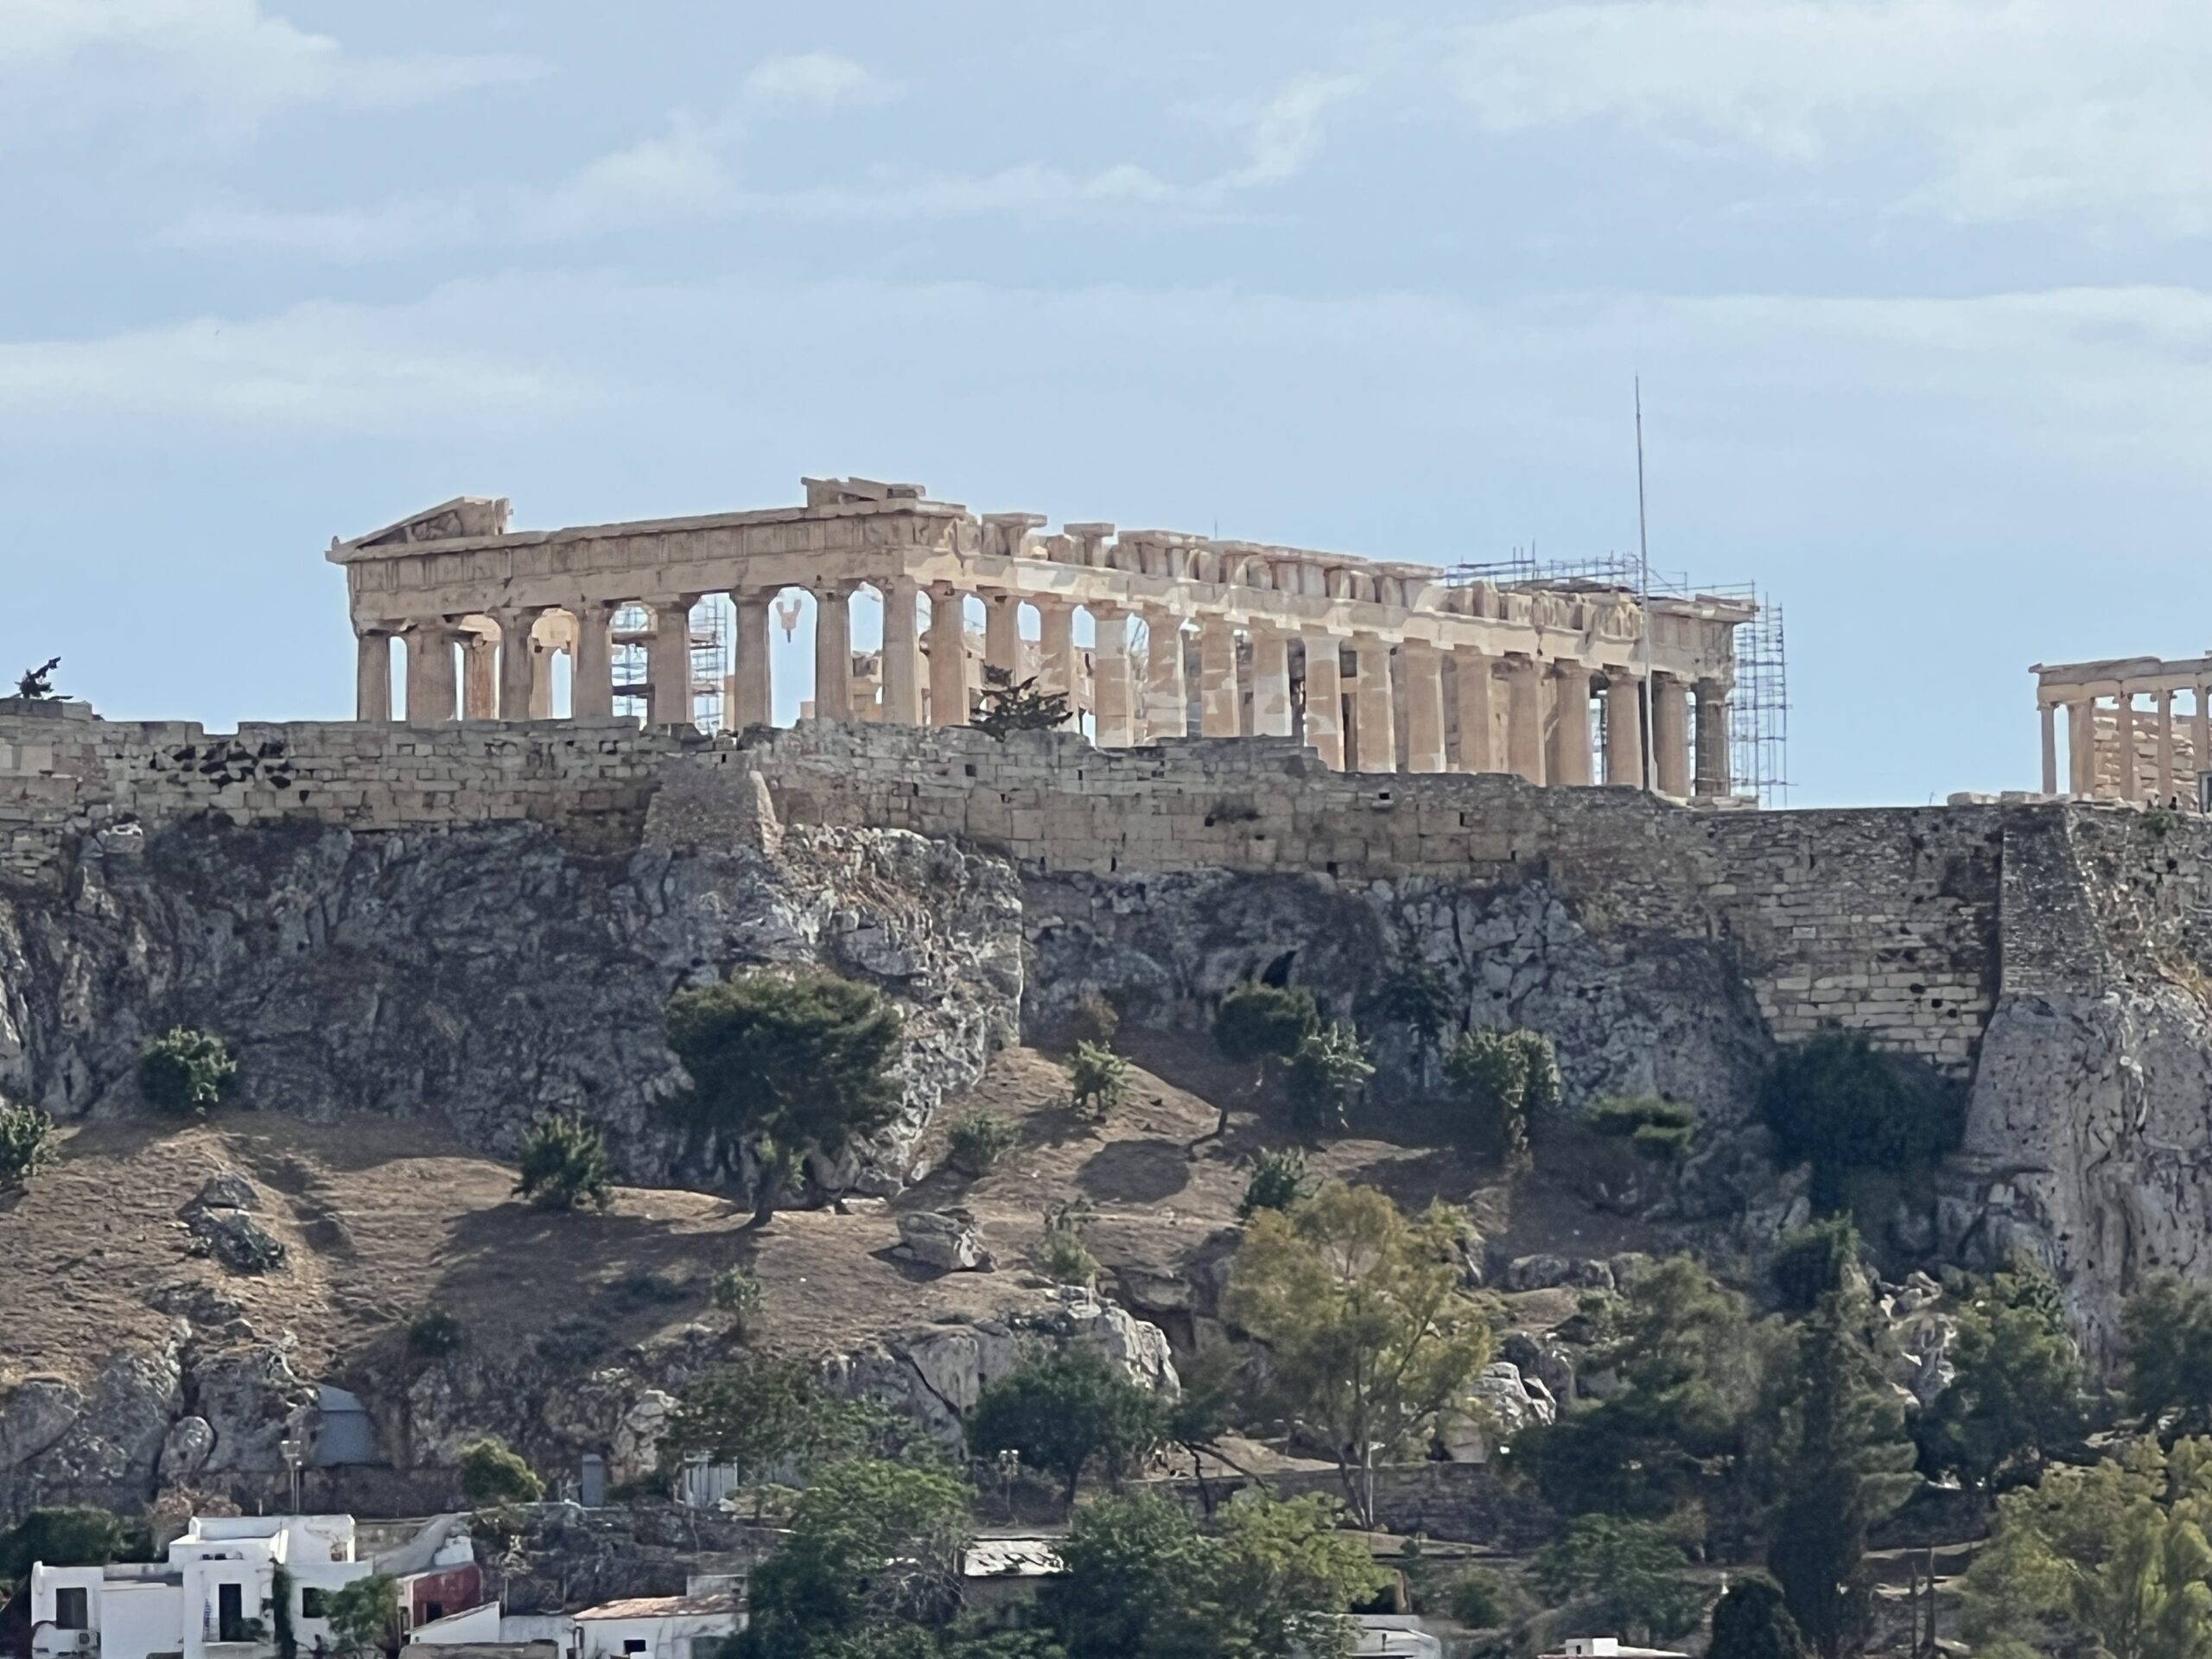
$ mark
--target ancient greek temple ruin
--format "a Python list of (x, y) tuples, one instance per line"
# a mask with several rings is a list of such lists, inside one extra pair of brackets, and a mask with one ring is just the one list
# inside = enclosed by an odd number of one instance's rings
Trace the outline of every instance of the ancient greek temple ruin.
[(2138, 658), (2033, 667), (2041, 726), (2042, 790), (2046, 795), (2123, 800), (2196, 809), (2200, 801), (2198, 773), (2212, 770), (2212, 657), (2173, 660)]
[[(804, 506), (531, 532), (510, 529), (505, 499), (460, 499), (328, 550), (346, 572), (358, 652), (358, 718), (394, 719), (394, 640), (404, 647), (404, 718), (411, 723), (609, 716), (620, 701), (655, 724), (691, 721), (698, 683), (695, 609), (723, 594), (735, 614), (734, 660), (721, 694), (732, 727), (767, 722), (775, 706), (770, 634), (794, 589), (818, 606), (809, 712), (824, 718), (942, 725), (968, 724), (988, 668), (1069, 695), (1075, 724), (1109, 748), (1192, 735), (1297, 737), (1335, 768), (1369, 772), (1510, 772), (1535, 783), (1624, 785), (1684, 798), (1731, 795), (1728, 703), (1735, 677), (1735, 634), (1756, 607), (1715, 596), (1652, 599), (1607, 582), (1455, 581), (1440, 568), (1084, 522), (1050, 531), (1036, 513), (975, 514), (907, 485), (807, 479)], [(851, 602), (865, 589), (881, 602), (882, 641), (876, 652), (854, 650)], [(617, 659), (642, 661), (642, 670), (618, 681)]]

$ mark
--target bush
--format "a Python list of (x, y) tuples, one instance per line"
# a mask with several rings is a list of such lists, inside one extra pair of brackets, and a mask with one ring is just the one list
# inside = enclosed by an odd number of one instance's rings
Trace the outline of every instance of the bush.
[(1094, 1213), (1086, 1199), (1080, 1198), (1048, 1206), (1044, 1213), (1044, 1232), (1034, 1265), (1056, 1284), (1094, 1287), (1100, 1270), (1098, 1263), (1084, 1242), (1083, 1234)]
[(1332, 1024), (1302, 1039), (1288, 1061), (1284, 1077), (1285, 1092), (1294, 1122), (1306, 1130), (1344, 1129), (1350, 1097), (1371, 1077), (1375, 1070), (1356, 1033), (1348, 1027)]
[(1863, 1170), (1907, 1175), (1928, 1171), (1960, 1144), (1964, 1130), (1961, 1093), (1928, 1067), (1877, 1052), (1863, 1032), (1823, 1032), (1778, 1056), (1761, 1086), (1759, 1109), (1783, 1164), (1809, 1163), (1813, 1171), (1812, 1199), (1819, 1208), (1831, 1212), (1847, 1205), (1853, 1174)]
[(1030, 1467), (1056, 1475), (1065, 1483), (1065, 1499), (1072, 1504), (1082, 1473), (1095, 1459), (1116, 1483), (1161, 1440), (1163, 1416), (1150, 1393), (1096, 1352), (1077, 1351), (1030, 1362), (983, 1389), (967, 1427), (970, 1453), (984, 1457), (1012, 1450)]
[(1371, 1001), (1374, 1013), (1386, 1022), (1406, 1025), (1423, 1046), (1433, 1045), (1454, 1020), (1458, 1011), (1454, 997), (1438, 972), (1424, 962), (1414, 959), (1401, 962), (1384, 979)]
[(107, 1510), (88, 1507), (33, 1509), (22, 1522), (0, 1535), (0, 1582), (26, 1585), (35, 1561), (48, 1566), (91, 1567), (105, 1565), (120, 1558), (128, 1543), (122, 1522)]
[(1694, 1105), (1654, 1096), (1610, 1096), (1594, 1103), (1588, 1117), (1593, 1129), (1602, 1135), (1627, 1139), (1638, 1154), (1656, 1161), (1671, 1161), (1686, 1151), (1694, 1133), (1696, 1116)]
[(35, 1107), (15, 1103), (0, 1097), (0, 1191), (23, 1185), (53, 1157), (54, 1123), (48, 1115)]
[(520, 1456), (497, 1439), (486, 1437), (469, 1444), (461, 1452), (459, 1465), (459, 1484), (462, 1497), (474, 1509), (538, 1501), (543, 1494), (543, 1482)]
[(1305, 1151), (1294, 1147), (1262, 1152), (1255, 1159), (1238, 1210), (1239, 1219), (1248, 1219), (1260, 1210), (1289, 1211), (1308, 1193), (1311, 1185)]
[(1247, 982), (1224, 995), (1213, 1020), (1212, 1033), (1217, 1049), (1230, 1061), (1260, 1065), (1271, 1059), (1287, 1059), (1303, 1039), (1319, 1027), (1319, 1014), (1310, 992)]
[(406, 1332), (406, 1344), (409, 1354), (425, 1358), (442, 1357), (460, 1350), (466, 1339), (465, 1329), (457, 1317), (442, 1308), (426, 1308), (411, 1320)]
[(1095, 1043), (1081, 1042), (1067, 1065), (1073, 1108), (1078, 1116), (1094, 1122), (1103, 1122), (1126, 1102), (1129, 1088), (1128, 1063), (1111, 1050)]
[(1019, 1142), (1019, 1130), (1004, 1120), (977, 1109), (957, 1116), (950, 1124), (948, 1138), (948, 1159), (956, 1166), (971, 1175), (979, 1177), (988, 1173), (1004, 1154)]
[(232, 1092), (238, 1065), (222, 1037), (211, 1033), (177, 1026), (143, 1046), (137, 1066), (137, 1078), (142, 1096), (156, 1109), (178, 1116), (203, 1116)]
[(747, 1333), (765, 1303), (765, 1289), (759, 1277), (741, 1264), (734, 1264), (715, 1275), (710, 1295), (715, 1306), (731, 1317), (734, 1328), (741, 1336)]
[(1497, 1573), (1482, 1567), (1469, 1567), (1453, 1576), (1445, 1588), (1445, 1608), (1452, 1618), (1471, 1630), (1493, 1629), (1509, 1622), (1503, 1582)]
[(1860, 1243), (1855, 1227), (1847, 1216), (1813, 1223), (1789, 1234), (1783, 1240), (1770, 1272), (1784, 1307), (1793, 1312), (1810, 1312), (1826, 1295), (1844, 1287), (1857, 1265)]
[(1076, 1001), (1068, 1019), (1068, 1034), (1071, 1041), (1110, 1046), (1118, 1032), (1121, 1016), (1114, 1003), (1096, 990), (1085, 991)]
[(1445, 1077), (1452, 1092), (1470, 1109), (1471, 1126), (1489, 1151), (1511, 1163), (1522, 1163), (1528, 1157), (1527, 1122), (1532, 1115), (1558, 1107), (1562, 1087), (1551, 1039), (1534, 1032), (1478, 1029), (1462, 1033), (1446, 1050), (1444, 1058)]
[(567, 1211), (584, 1205), (604, 1210), (611, 1200), (611, 1177), (603, 1135), (584, 1120), (556, 1114), (536, 1123), (525, 1141), (515, 1194), (525, 1198), (538, 1208)]

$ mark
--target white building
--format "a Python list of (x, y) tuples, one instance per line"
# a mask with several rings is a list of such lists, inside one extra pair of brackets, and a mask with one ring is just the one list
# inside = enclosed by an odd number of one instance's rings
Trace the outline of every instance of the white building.
[(626, 1599), (583, 1610), (574, 1616), (576, 1637), (572, 1651), (578, 1659), (715, 1659), (722, 1643), (745, 1625), (745, 1608), (734, 1579), (716, 1576), (690, 1579), (684, 1596)]
[[(354, 1522), (351, 1516), (288, 1516), (256, 1517), (194, 1517), (161, 1562), (55, 1568), (35, 1562), (30, 1579), (33, 1659), (264, 1659), (276, 1649), (276, 1577), (280, 1567), (289, 1578), (289, 1619), (302, 1652), (335, 1645), (322, 1608), (328, 1593), (379, 1570), (378, 1563), (358, 1558)], [(400, 1573), (403, 1623), (410, 1617), (410, 1579), (435, 1575), (474, 1580), (473, 1550), (466, 1533), (442, 1519), (438, 1535), (420, 1564), (410, 1560)]]

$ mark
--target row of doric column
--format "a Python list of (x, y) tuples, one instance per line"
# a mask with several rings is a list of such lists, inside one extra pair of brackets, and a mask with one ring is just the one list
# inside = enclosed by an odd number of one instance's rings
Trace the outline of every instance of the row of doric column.
[[(1726, 688), (1712, 680), (1689, 686), (1662, 672), (1649, 677), (1650, 767), (1645, 763), (1645, 677), (1631, 671), (1350, 633), (1236, 626), (1223, 617), (1196, 621), (1197, 685), (1188, 680), (1185, 621), (1166, 608), (1092, 605), (1091, 690), (1096, 741), (1107, 748), (1177, 737), (1300, 737), (1330, 767), (1370, 772), (1499, 772), (1566, 786), (1597, 783), (1590, 702), (1600, 698), (1604, 782), (1681, 797), (1730, 792)], [(496, 635), (441, 618), (404, 626), (409, 721), (424, 725), (456, 719), (544, 719), (550, 711), (550, 656), (536, 636), (548, 607), (492, 612)], [(897, 576), (884, 582), (880, 719), (893, 724), (965, 725), (971, 715), (964, 591), (950, 584), (931, 585), (926, 633), (916, 582)], [(570, 714), (580, 718), (613, 713), (613, 618), (628, 603), (643, 607), (652, 621), (634, 639), (645, 648), (648, 722), (668, 723), (691, 718), (690, 616), (702, 594), (680, 594), (565, 607), (573, 625)], [(984, 665), (1018, 677), (1022, 659), (1020, 605), (1039, 610), (1038, 678), (1043, 689), (1072, 694), (1079, 680), (1073, 601), (982, 591)], [(769, 722), (774, 705), (770, 643), (774, 590), (731, 590), (737, 624), (728, 714), (733, 728)], [(856, 719), (849, 602), (860, 582), (817, 588), (813, 706), (821, 719)], [(391, 719), (390, 632), (360, 633), (357, 690), (359, 719)], [(1140, 663), (1129, 645), (1130, 620), (1142, 620), (1148, 642)]]
[[(2102, 692), (2085, 689), (2076, 695), (2048, 697), (2040, 704), (2043, 792), (2046, 795), (2197, 805), (2196, 773), (2212, 766), (2212, 690), (2202, 684), (2191, 687), (2195, 704), (2185, 725), (2177, 707), (2176, 689), (2169, 684), (2132, 686), (2123, 681)], [(2067, 766), (2064, 789), (2061, 788), (2057, 727), (2063, 709), (2067, 729)], [(2137, 706), (2147, 697), (2149, 708)]]

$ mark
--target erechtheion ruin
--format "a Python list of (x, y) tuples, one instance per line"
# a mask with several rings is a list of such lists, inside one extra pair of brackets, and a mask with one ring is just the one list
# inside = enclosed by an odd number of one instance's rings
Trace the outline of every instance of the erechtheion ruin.
[[(1540, 783), (1627, 785), (1683, 798), (1730, 795), (1728, 701), (1734, 681), (1736, 630), (1755, 614), (1752, 605), (1713, 596), (1654, 599), (1604, 582), (1452, 581), (1441, 569), (1086, 522), (1050, 531), (1034, 513), (973, 514), (907, 485), (807, 479), (804, 506), (542, 531), (511, 531), (505, 499), (459, 499), (328, 550), (346, 572), (358, 650), (358, 718), (393, 720), (392, 639), (404, 642), (405, 717), (410, 723), (602, 716), (640, 696), (653, 724), (692, 718), (692, 612), (704, 595), (728, 594), (737, 620), (729, 725), (766, 723), (773, 708), (769, 642), (779, 595), (801, 588), (819, 605), (810, 711), (830, 719), (964, 725), (987, 665), (1070, 695), (1077, 724), (1106, 748), (1186, 735), (1298, 737), (1335, 768), (1372, 772), (1500, 772)], [(849, 601), (865, 587), (882, 601), (883, 640), (877, 652), (854, 651)], [(617, 687), (611, 664), (624, 646), (642, 647), (643, 683)], [(556, 709), (555, 658), (565, 654), (568, 709)], [(1077, 648), (1077, 611), (1088, 612), (1094, 643)]]
[[(2194, 810), (2199, 803), (2198, 772), (2212, 769), (2212, 657), (2173, 660), (2138, 658), (2033, 667), (2041, 723), (2042, 790), (2047, 795), (2177, 804)], [(2066, 764), (2062, 788), (2060, 730), (2062, 710), (2064, 716)]]

